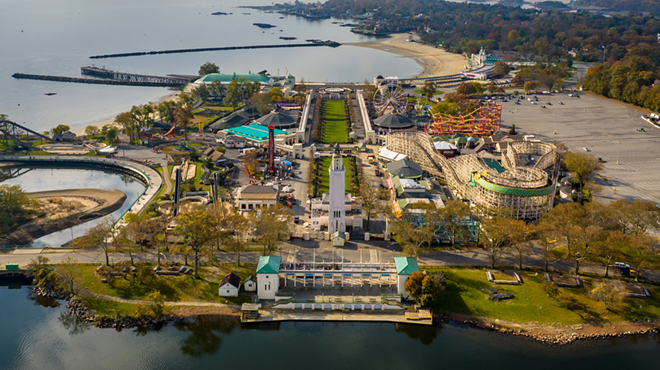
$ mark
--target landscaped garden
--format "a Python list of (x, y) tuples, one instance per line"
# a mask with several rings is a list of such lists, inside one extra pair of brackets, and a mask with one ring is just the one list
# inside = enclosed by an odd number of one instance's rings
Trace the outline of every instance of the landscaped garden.
[[(323, 157), (312, 160), (308, 182), (312, 185), (310, 188), (312, 197), (320, 197), (324, 193), (329, 192), (329, 171), (333, 157)], [(359, 191), (359, 180), (358, 169), (355, 156), (342, 157), (345, 170), (345, 192), (355, 194)]]
[(322, 121), (322, 127), (323, 143), (347, 143), (348, 141), (345, 101), (341, 100), (332, 100), (330, 101), (324, 101), (324, 117)]

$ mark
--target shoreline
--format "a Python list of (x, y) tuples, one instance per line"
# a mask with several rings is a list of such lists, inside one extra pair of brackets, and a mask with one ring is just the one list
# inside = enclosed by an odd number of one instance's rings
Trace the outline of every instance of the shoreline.
[[(444, 314), (433, 313), (433, 323), (427, 326), (439, 328), (442, 323), (461, 324), (498, 333), (531, 339), (547, 345), (565, 345), (582, 340), (592, 340), (610, 338), (622, 338), (637, 335), (660, 334), (660, 323), (630, 323), (626, 322), (612, 323), (598, 326), (583, 324), (569, 326), (548, 324), (523, 324), (491, 318), (486, 318), (469, 315), (448, 313)], [(155, 325), (165, 325), (170, 322), (179, 322), (186, 319), (198, 316), (216, 316), (225, 319), (239, 319), (241, 314), (236, 306), (230, 305), (197, 306), (192, 303), (188, 305), (184, 302), (164, 302), (164, 306), (173, 307), (170, 312), (157, 318), (136, 318), (128, 316), (119, 316), (112, 318), (105, 317), (101, 319), (78, 298), (66, 293), (54, 291), (48, 291), (35, 287), (32, 294), (48, 298), (67, 301), (67, 309), (72, 313), (91, 324), (99, 328), (113, 328), (117, 329)], [(332, 319), (328, 320), (304, 318), (297, 320), (293, 317), (298, 314), (298, 310), (288, 310), (287, 320), (276, 320), (294, 322), (298, 321), (339, 322)], [(377, 320), (378, 314), (369, 314), (376, 319), (362, 320), (340, 320), (348, 322), (393, 322), (389, 320)], [(100, 298), (100, 295), (79, 288), (79, 294)], [(420, 323), (410, 322), (399, 322), (403, 324), (415, 325)]]
[[(116, 115), (109, 118), (103, 118), (95, 120), (87, 124), (83, 127), (74, 128), (70, 130), (70, 131), (78, 136), (85, 136), (85, 128), (88, 126), (96, 126), (100, 130), (104, 125), (108, 124), (118, 126), (115, 121)], [(152, 105), (156, 105), (165, 101), (175, 101), (179, 98), (180, 90), (179, 92), (169, 93), (165, 95), (160, 97), (155, 101), (150, 103)], [(123, 112), (119, 112), (118, 114)]]
[(395, 54), (413, 59), (423, 68), (422, 72), (412, 77), (425, 77), (457, 74), (465, 70), (465, 56), (458, 54), (454, 54), (441, 49), (415, 42), (406, 42), (409, 36), (406, 32), (402, 34), (393, 34), (387, 38), (377, 39), (377, 40), (343, 44), (341, 45), (363, 47), (375, 49)]
[(93, 189), (68, 189), (28, 193), (29, 199), (39, 199), (58, 198), (65, 201), (78, 201), (83, 209), (78, 209), (67, 212), (54, 214), (47, 217), (34, 219), (20, 226), (0, 239), (3, 245), (26, 245), (43, 236), (64, 230), (71, 227), (105, 216), (121, 208), (127, 197), (124, 192), (117, 190)]

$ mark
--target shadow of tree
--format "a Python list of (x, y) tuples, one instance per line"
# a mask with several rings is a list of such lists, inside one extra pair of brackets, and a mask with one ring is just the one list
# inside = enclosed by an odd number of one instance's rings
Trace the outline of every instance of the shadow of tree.
[(418, 339), (422, 345), (430, 345), (432, 342), (438, 335), (441, 332), (440, 327), (433, 326), (405, 324), (397, 323), (395, 326), (395, 331), (405, 333), (409, 338), (414, 339)]
[(180, 352), (187, 356), (199, 358), (215, 354), (222, 347), (222, 337), (216, 333), (228, 334), (232, 332), (239, 324), (235, 318), (230, 318), (219, 316), (206, 316), (202, 315), (196, 317), (190, 321), (180, 324), (175, 324), (175, 328), (180, 331), (183, 331), (191, 333), (187, 337), (179, 342)]

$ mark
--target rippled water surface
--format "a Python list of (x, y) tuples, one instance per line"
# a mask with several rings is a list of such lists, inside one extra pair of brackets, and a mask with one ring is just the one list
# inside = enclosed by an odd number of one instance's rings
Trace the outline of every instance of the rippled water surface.
[(0, 369), (186, 369), (190, 368), (217, 369), (297, 369), (305, 367), (316, 369), (485, 369), (502, 370), (527, 368), (544, 370), (569, 369), (655, 369), (660, 359), (660, 336), (640, 336), (630, 338), (582, 342), (561, 347), (550, 347), (533, 341), (456, 325), (444, 325), (440, 328), (384, 323), (285, 323), (262, 326), (241, 326), (234, 320), (215, 317), (199, 317), (179, 325), (170, 324), (157, 330), (127, 330), (99, 329), (82, 325), (66, 315), (62, 305), (54, 307), (55, 302), (44, 300), (37, 302), (27, 299), (28, 287), (13, 289), (0, 285), (0, 300), (2, 307), (0, 318)]

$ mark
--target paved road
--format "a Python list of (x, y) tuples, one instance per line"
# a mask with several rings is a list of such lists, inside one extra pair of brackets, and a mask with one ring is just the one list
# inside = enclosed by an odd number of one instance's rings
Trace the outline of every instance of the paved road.
[[(274, 254), (281, 256), (284, 262), (322, 262), (329, 263), (342, 261), (349, 262), (376, 263), (392, 263), (394, 257), (403, 255), (396, 243), (388, 242), (374, 242), (364, 243), (348, 242), (344, 248), (335, 248), (325, 241), (320, 242), (314, 241), (293, 240), (282, 244), (282, 249)], [(103, 264), (105, 260), (103, 252), (99, 250), (69, 251), (64, 253), (60, 253), (47, 250), (33, 249), (35, 250), (22, 250), (14, 254), (0, 254), (0, 265), (15, 263), (24, 266), (39, 255), (49, 258), (51, 262), (56, 264), (69, 257), (81, 263)], [(455, 265), (472, 266), (485, 268), (491, 265), (486, 251), (479, 249), (464, 251), (444, 251), (432, 252), (419, 258), (420, 265)], [(544, 268), (544, 263), (540, 256), (540, 251), (534, 251), (532, 256), (524, 261), (523, 267)], [(554, 261), (550, 266), (555, 270), (573, 272), (574, 266), (572, 261)], [(604, 266), (596, 264), (583, 264), (580, 272), (604, 275)], [(250, 264), (256, 264), (262, 253), (256, 252), (246, 252), (241, 255), (241, 263)], [(518, 258), (512, 254), (508, 254), (501, 259), (497, 265), (518, 267)], [(219, 263), (236, 263), (236, 255), (232, 253), (216, 252)], [(137, 253), (133, 255), (136, 262), (156, 262), (156, 256), (152, 253)], [(660, 271), (645, 270), (642, 274), (645, 278), (660, 283)], [(129, 255), (124, 253), (111, 253), (110, 258), (112, 263), (130, 260)], [(183, 256), (176, 254), (165, 254), (167, 262), (183, 262)], [(614, 268), (610, 268), (610, 276), (617, 273)]]

